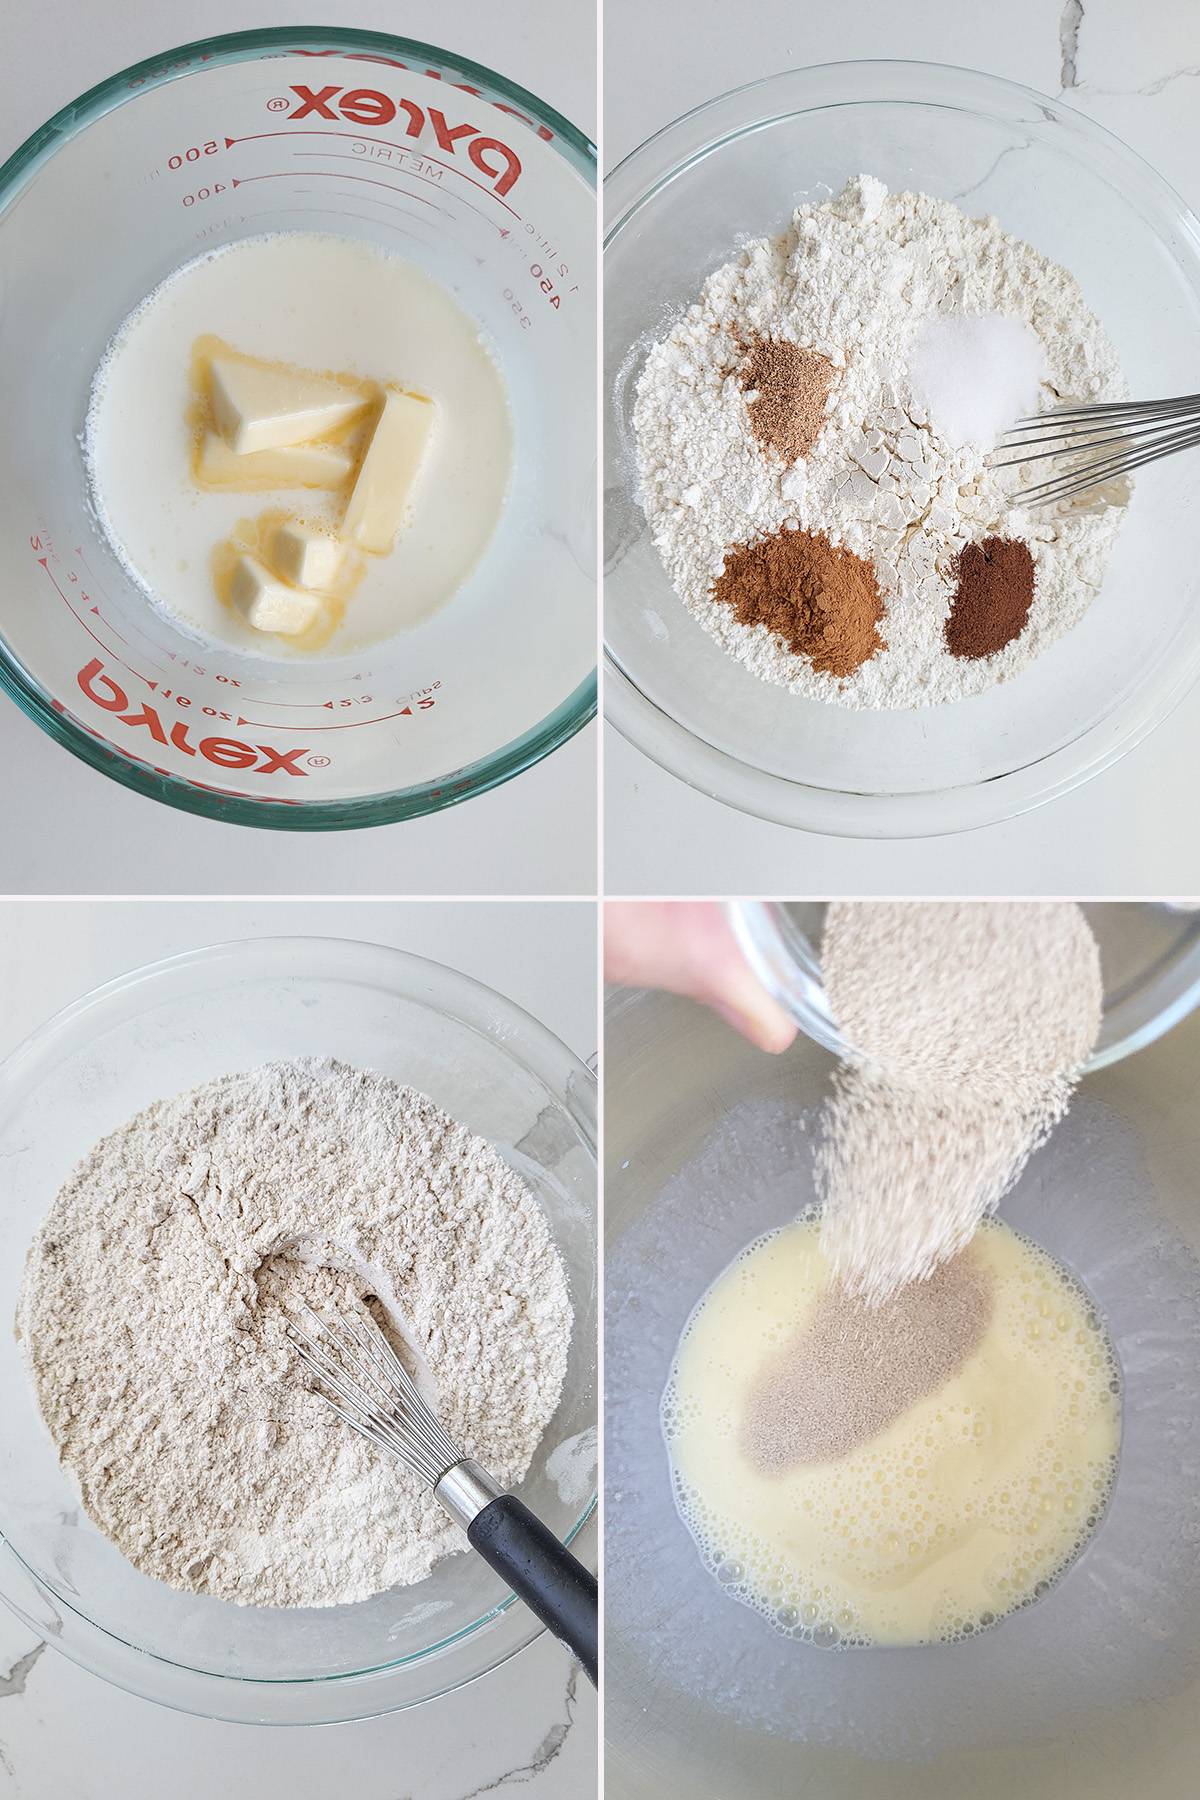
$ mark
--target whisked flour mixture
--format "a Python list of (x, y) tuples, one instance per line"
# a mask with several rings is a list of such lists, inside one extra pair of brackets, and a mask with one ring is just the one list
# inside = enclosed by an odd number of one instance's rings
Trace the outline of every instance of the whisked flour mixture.
[(1012, 677), (1079, 622), (1099, 589), (1129, 495), (1122, 482), (1058, 505), (1029, 510), (1012, 497), (1039, 476), (1028, 466), (998, 470), (987, 461), (998, 438), (1019, 416), (1063, 403), (1124, 400), (1129, 390), (1112, 345), (1070, 273), (998, 226), (924, 194), (890, 194), (880, 181), (861, 174), (833, 200), (799, 207), (784, 234), (754, 242), (708, 278), (697, 302), (650, 353), (638, 384), (634, 416), (641, 497), (653, 539), (673, 586), (706, 631), (756, 675), (807, 697), (854, 708), (909, 708), (960, 699)]
[(857, 1054), (839, 1067), (825, 1112), (816, 1172), (824, 1203), (821, 1245), (843, 1287), (870, 1300), (884, 1300), (908, 1282), (925, 1281), (939, 1264), (965, 1246), (1063, 1114), (1100, 1029), (1102, 1002), (1099, 950), (1086, 918), (1076, 902), (863, 902), (830, 903), (821, 948), (822, 974), (834, 1019)]
[(520, 1480), (558, 1403), (573, 1319), (564, 1270), (542, 1211), (524, 1183), (490, 1147), (420, 1093), (329, 1059), (303, 1058), (224, 1077), (144, 1110), (97, 1144), (58, 1194), (29, 1251), (16, 1322), (46, 1424), (88, 1513), (137, 1568), (178, 1588), (262, 1606), (316, 1606), (358, 1601), (394, 1585), (417, 1582), (466, 1541), (422, 1483), (340, 1422), (308, 1382), (283, 1323), (301, 1304), (374, 1316), (457, 1442), (506, 1486)]

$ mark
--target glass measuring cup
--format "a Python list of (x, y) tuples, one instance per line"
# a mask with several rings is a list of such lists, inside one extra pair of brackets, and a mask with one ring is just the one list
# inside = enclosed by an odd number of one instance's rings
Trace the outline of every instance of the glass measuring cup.
[[(1083, 908), (1099, 947), (1104, 994), (1101, 1030), (1084, 1072), (1092, 1072), (1124, 1058), (1160, 1037), (1200, 1004), (1200, 915), (1193, 907), (1165, 902), (1084, 902)], [(852, 1049), (834, 1022), (821, 976), (820, 949), (826, 902), (730, 902), (725, 909), (740, 947), (763, 985), (810, 1038), (841, 1056)]]
[[(0, 684), (41, 727), (94, 767), (151, 796), (205, 815), (284, 829), (337, 829), (418, 816), (492, 787), (547, 755), (591, 718), (595, 706), (594, 411), (594, 150), (574, 128), (533, 96), (477, 66), (420, 43), (358, 31), (298, 28), (244, 33), (192, 44), (111, 78), (52, 119), (0, 169), (0, 558)], [(450, 290), (479, 325), (508, 385), (516, 441), (513, 487), (497, 533), (478, 567), (436, 618), (358, 654), (276, 662), (190, 637), (149, 603), (123, 570), (92, 515), (81, 442), (92, 376), (116, 327), (165, 276), (208, 249), (279, 230), (337, 233), (401, 254)]]

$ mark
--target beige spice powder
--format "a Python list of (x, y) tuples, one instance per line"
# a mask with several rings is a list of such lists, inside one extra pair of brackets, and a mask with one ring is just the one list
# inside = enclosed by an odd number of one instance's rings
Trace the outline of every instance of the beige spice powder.
[(769, 1476), (784, 1475), (795, 1466), (837, 1460), (876, 1437), (915, 1403), (946, 1385), (980, 1345), (993, 1311), (992, 1282), (971, 1247), (937, 1267), (927, 1279), (908, 1284), (884, 1304), (875, 1306), (835, 1285), (820, 1298), (811, 1322), (765, 1366), (751, 1393), (740, 1431), (740, 1447), (752, 1466)]
[(737, 378), (748, 397), (747, 411), (752, 431), (762, 449), (790, 467), (808, 457), (824, 425), (826, 401), (837, 375), (832, 363), (822, 355), (780, 338), (756, 336), (741, 345), (747, 356)]

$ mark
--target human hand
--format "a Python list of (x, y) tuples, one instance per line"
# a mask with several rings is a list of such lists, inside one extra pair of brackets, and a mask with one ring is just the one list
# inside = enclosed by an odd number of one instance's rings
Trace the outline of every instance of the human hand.
[(606, 980), (623, 985), (653, 987), (689, 997), (708, 1006), (760, 1048), (777, 1054), (793, 1042), (797, 1027), (762, 986), (742, 954), (720, 903), (712, 902), (651, 901), (615, 902), (605, 903), (604, 955)]

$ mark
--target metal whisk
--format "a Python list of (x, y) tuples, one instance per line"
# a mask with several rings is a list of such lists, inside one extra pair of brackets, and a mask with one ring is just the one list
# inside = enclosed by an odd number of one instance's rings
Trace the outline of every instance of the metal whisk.
[(320, 1395), (345, 1423), (395, 1458), (429, 1485), (448, 1515), (466, 1531), (469, 1543), (534, 1613), (578, 1657), (594, 1685), (598, 1677), (598, 1595), (596, 1579), (519, 1499), (503, 1490), (480, 1466), (463, 1454), (422, 1399), (387, 1338), (340, 1314), (336, 1326), (305, 1305), (304, 1311), (320, 1337), (313, 1337), (292, 1319), (286, 1325), (303, 1362), (338, 1399)]
[[(1072, 460), (1043, 481), (1020, 491), (1014, 498), (1032, 506), (1051, 504), (1123, 476), (1142, 465), (1200, 443), (1200, 394), (1157, 401), (1108, 403), (1060, 407), (1020, 420), (993, 452), (992, 467), (1007, 467), (1040, 460)], [(1015, 451), (998, 463), (994, 458)]]

